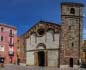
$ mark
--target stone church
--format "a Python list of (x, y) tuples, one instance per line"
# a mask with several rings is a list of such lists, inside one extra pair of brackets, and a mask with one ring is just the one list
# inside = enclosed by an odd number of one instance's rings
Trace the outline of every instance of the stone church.
[(65, 3), (61, 3), (61, 13), (62, 25), (59, 25), (54, 23), (42, 21), (39, 22), (35, 25), (29, 30), (24, 34), (25, 39), (26, 43), (26, 64), (28, 65), (45, 66), (64, 67), (68, 67), (71, 66), (69, 67), (77, 66), (79, 64), (79, 60), (81, 57), (82, 40), (82, 33), (83, 17), (83, 11), (82, 13), (84, 5), (80, 3), (71, 3), (63, 2)]
[(61, 29), (60, 25), (49, 22), (41, 21), (39, 22), (28, 31), (30, 32), (27, 32), (26, 37), (26, 52), (27, 50), (26, 55), (26, 64), (30, 65), (45, 66), (56, 66), (57, 68), (59, 61), (59, 50), (60, 38), (59, 40), (60, 36), (60, 31), (61, 31), (60, 27)]

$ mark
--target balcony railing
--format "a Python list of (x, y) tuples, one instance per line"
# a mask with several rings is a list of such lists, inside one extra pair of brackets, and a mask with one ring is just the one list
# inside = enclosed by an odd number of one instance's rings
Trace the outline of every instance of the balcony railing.
[(9, 46), (14, 46), (14, 43), (9, 43)]
[(14, 37), (14, 34), (10, 33), (9, 35), (10, 37)]

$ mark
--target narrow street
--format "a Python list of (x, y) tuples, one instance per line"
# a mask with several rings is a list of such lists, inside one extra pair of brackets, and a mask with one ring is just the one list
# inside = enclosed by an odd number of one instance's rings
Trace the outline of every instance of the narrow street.
[(61, 68), (61, 69), (53, 67), (46, 67), (48, 68), (44, 67), (32, 66), (26, 66), (14, 65), (5, 65), (5, 67), (3, 68), (0, 67), (0, 70), (86, 70), (86, 69), (76, 68), (66, 68), (68, 69), (64, 68)]

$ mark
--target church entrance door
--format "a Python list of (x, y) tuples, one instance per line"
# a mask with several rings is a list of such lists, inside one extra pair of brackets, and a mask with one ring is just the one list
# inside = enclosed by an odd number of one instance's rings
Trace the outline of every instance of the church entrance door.
[(45, 52), (43, 51), (39, 51), (38, 54), (38, 62), (39, 66), (45, 66)]

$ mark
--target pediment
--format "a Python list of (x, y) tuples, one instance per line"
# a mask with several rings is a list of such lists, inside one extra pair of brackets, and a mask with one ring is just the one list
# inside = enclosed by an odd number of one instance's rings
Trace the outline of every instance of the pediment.
[(29, 36), (32, 35), (33, 33), (37, 34), (35, 35), (40, 37), (44, 35), (47, 31), (52, 30), (56, 33), (60, 33), (61, 29), (61, 26), (57, 24), (49, 22), (41, 21), (40, 21), (36, 24), (29, 30), (24, 34), (25, 36), (25, 38), (31, 37)]

